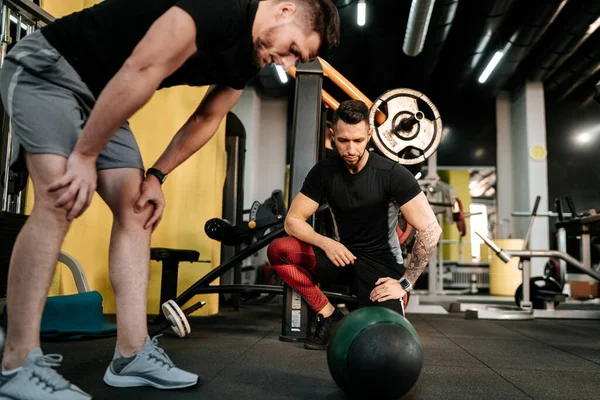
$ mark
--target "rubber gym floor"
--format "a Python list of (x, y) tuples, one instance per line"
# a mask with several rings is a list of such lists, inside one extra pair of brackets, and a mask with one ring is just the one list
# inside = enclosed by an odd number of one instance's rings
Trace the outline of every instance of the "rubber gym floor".
[[(600, 322), (576, 320), (491, 321), (465, 319), (461, 312), (446, 315), (412, 314), (406, 315), (418, 332), (424, 347), (424, 364), (419, 380), (405, 399), (600, 399)], [(202, 382), (193, 388), (168, 392), (147, 388), (116, 389), (104, 385), (102, 377), (114, 349), (115, 338), (71, 342), (42, 342), (44, 353), (59, 353), (65, 356), (60, 371), (73, 382), (92, 394), (95, 399), (165, 399), (165, 395), (177, 399), (345, 399), (344, 394), (337, 388), (328, 371), (325, 352), (304, 350), (301, 344), (281, 342), (278, 337), (281, 327), (281, 305), (246, 306), (235, 312), (224, 309), (216, 316), (191, 318), (192, 334), (182, 339), (167, 331), (158, 341), (178, 366), (199, 374)]]

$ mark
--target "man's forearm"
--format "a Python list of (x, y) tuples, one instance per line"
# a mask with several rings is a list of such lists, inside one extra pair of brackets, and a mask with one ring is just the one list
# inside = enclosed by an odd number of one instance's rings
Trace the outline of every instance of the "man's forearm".
[(294, 218), (287, 218), (285, 224), (285, 229), (288, 234), (296, 238), (301, 241), (318, 247), (323, 249), (324, 243), (328, 240), (333, 240), (317, 233), (310, 224), (300, 219)]
[(165, 174), (169, 173), (174, 169), (181, 164), (206, 144), (214, 135), (222, 121), (222, 118), (214, 117), (202, 117), (194, 114), (177, 133), (171, 141), (167, 148), (153, 166)]
[(413, 286), (425, 268), (429, 263), (432, 256), (436, 248), (441, 232), (441, 230), (437, 221), (433, 221), (423, 230), (421, 230), (417, 233), (411, 254), (411, 261), (407, 267), (404, 276)]

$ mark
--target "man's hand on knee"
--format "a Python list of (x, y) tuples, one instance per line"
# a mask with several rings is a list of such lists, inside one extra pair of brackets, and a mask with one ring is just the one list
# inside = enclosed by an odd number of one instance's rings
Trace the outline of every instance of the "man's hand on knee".
[(332, 263), (338, 267), (344, 267), (348, 265), (353, 264), (356, 258), (344, 245), (328, 237), (322, 249), (326, 254)]
[(144, 229), (152, 228), (152, 231), (154, 231), (162, 219), (163, 211), (166, 204), (160, 182), (153, 175), (149, 175), (142, 183), (140, 189), (141, 194), (135, 205), (135, 213), (140, 213), (149, 204), (153, 206), (154, 210), (152, 215), (144, 225)]
[(376, 286), (371, 293), (370, 296), (371, 301), (376, 302), (382, 302), (390, 300), (398, 299), (402, 299), (407, 293), (402, 287), (399, 280), (389, 277), (377, 279)]
[(66, 190), (55, 203), (56, 208), (65, 207), (68, 212), (67, 219), (70, 221), (80, 216), (89, 206), (91, 202), (97, 186), (96, 157), (91, 157), (75, 152), (68, 157), (65, 173), (62, 178), (48, 186), (48, 191), (52, 192), (64, 189)]

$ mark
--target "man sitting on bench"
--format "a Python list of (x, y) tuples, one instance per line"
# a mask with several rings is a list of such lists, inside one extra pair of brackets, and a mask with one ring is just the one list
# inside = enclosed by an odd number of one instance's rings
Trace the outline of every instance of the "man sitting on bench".
[[(294, 198), (285, 220), (285, 229), (290, 236), (273, 241), (268, 249), (269, 261), (284, 281), (302, 295), (319, 317), (314, 336), (304, 344), (306, 349), (327, 349), (332, 327), (343, 316), (328, 300), (315, 283), (349, 283), (354, 289), (358, 299), (359, 307), (376, 305), (390, 308), (404, 315), (406, 296), (428, 263), (440, 237), (441, 229), (431, 208), (415, 177), (402, 165), (368, 151), (367, 146), (372, 134), (368, 121), (368, 108), (362, 101), (349, 100), (342, 103), (333, 115), (334, 142), (338, 155), (320, 161), (310, 170), (298, 195)], [(340, 238), (339, 242), (319, 234), (306, 222), (323, 203), (328, 203), (333, 213)], [(410, 264), (404, 267), (396, 231), (397, 217), (399, 211), (417, 231)]]

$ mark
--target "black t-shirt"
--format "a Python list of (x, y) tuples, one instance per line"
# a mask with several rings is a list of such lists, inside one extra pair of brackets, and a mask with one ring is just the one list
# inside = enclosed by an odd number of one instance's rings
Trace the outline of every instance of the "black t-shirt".
[(252, 26), (258, 7), (258, 0), (106, 0), (94, 6), (61, 18), (40, 29), (45, 37), (65, 58), (79, 74), (96, 97), (108, 82), (115, 75), (154, 22), (173, 6), (177, 6), (191, 15), (195, 22), (197, 30), (197, 52), (176, 71), (162, 82), (159, 88), (181, 85), (198, 86), (221, 84), (241, 90), (259, 71), (253, 62)]
[(338, 155), (338, 153), (335, 149), (331, 149), (327, 148), (325, 150), (325, 158), (329, 158)]
[(301, 190), (303, 194), (320, 204), (328, 203), (333, 213), (338, 230), (340, 241), (358, 258), (363, 256), (389, 267), (393, 263), (401, 264), (402, 260), (400, 248), (396, 232), (397, 216), (400, 207), (418, 195), (422, 191), (415, 177), (402, 165), (394, 162), (375, 153), (371, 153), (365, 166), (358, 174), (349, 174), (341, 157), (335, 156), (318, 162), (308, 173)]

